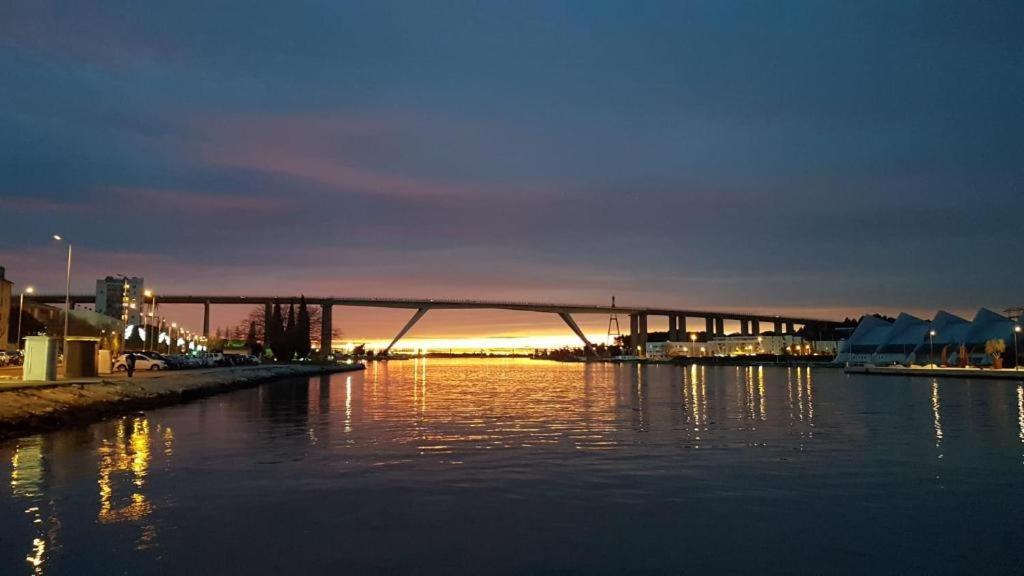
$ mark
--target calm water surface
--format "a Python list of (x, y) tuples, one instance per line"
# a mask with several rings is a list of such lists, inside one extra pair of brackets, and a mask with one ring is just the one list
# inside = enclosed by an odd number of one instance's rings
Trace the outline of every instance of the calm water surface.
[(0, 574), (585, 574), (1020, 574), (1024, 568), (1024, 389), (1014, 383), (848, 376), (831, 369), (583, 365), (501, 360), (412, 360), (371, 364), (365, 372), (280, 382), (94, 425), (0, 444)]

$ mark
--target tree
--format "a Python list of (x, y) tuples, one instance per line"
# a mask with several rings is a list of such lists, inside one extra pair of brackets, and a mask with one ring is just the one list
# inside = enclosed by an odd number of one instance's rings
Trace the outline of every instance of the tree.
[(282, 335), (279, 354), (275, 348), (275, 354), (278, 360), (291, 361), (295, 355), (296, 347), (296, 319), (294, 301), (289, 306), (287, 321)]
[(295, 351), (299, 358), (308, 358), (312, 349), (310, 333), (311, 328), (309, 315), (304, 295), (301, 295), (296, 328), (296, 340)]
[(283, 359), (284, 331), (281, 307), (279, 301), (275, 299), (271, 316), (270, 325), (267, 331), (267, 344), (275, 358)]
[(1001, 358), (1006, 349), (1005, 341), (1001, 339), (991, 339), (985, 342), (985, 353), (993, 358), (993, 364), (997, 367), (1001, 367)]

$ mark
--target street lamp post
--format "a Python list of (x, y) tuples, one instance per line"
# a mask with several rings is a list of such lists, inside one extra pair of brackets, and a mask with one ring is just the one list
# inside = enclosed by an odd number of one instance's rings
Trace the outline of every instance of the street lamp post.
[[(147, 337), (144, 341), (143, 351), (148, 350), (148, 341), (151, 337), (150, 328), (150, 323), (149, 318), (153, 318), (156, 301), (156, 296), (152, 290), (145, 290), (143, 294), (143, 307), (147, 308), (142, 315), (143, 323), (147, 330), (146, 333)], [(145, 298), (152, 298), (148, 308), (145, 303)]]
[(936, 334), (936, 330), (929, 330), (929, 365), (934, 366), (933, 349), (933, 339)]
[(34, 288), (31, 286), (27, 286), (21, 293), (20, 297), (18, 318), (17, 331), (17, 346), (20, 351), (21, 347), (22, 318), (23, 314), (24, 297), (26, 293), (30, 294), (34, 294)]
[(691, 345), (691, 349), (695, 352), (696, 352), (696, 344), (697, 336), (694, 332), (690, 334)]
[(1018, 337), (1022, 330), (1022, 327), (1018, 324), (1014, 326), (1014, 346), (1015, 362), (1014, 360), (1015, 367), (1015, 371), (1019, 369), (1019, 362), (1018, 341)]
[(70, 286), (72, 255), (72, 245), (70, 241), (65, 239), (60, 235), (54, 234), (52, 239), (65, 242), (67, 249), (66, 282), (64, 321), (64, 328), (62, 345), (62, 349), (66, 348), (66, 344), (68, 336), (70, 305)]

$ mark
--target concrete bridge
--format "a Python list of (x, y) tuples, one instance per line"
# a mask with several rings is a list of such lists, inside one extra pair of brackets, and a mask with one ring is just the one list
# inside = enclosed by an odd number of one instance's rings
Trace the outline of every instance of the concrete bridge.
[[(336, 306), (408, 309), (415, 311), (385, 350), (385, 354), (431, 309), (463, 310), (484, 309), (550, 313), (558, 315), (581, 340), (588, 351), (594, 348), (574, 319), (573, 314), (629, 315), (630, 322), (630, 344), (633, 350), (645, 351), (647, 342), (649, 317), (668, 317), (669, 339), (673, 341), (684, 340), (686, 332), (699, 331), (688, 329), (687, 319), (700, 319), (704, 321), (703, 331), (712, 336), (725, 336), (725, 321), (739, 321), (741, 334), (756, 335), (761, 333), (762, 325), (771, 326), (774, 333), (794, 333), (798, 326), (832, 327), (840, 323), (833, 320), (720, 311), (530, 302), (440, 299), (370, 298), (341, 297), (305, 297), (307, 305), (322, 306), (321, 342), (330, 342), (332, 331), (332, 310)], [(265, 322), (269, 326), (272, 306), (275, 301), (286, 303), (299, 299), (292, 296), (161, 295), (157, 298), (161, 304), (191, 304), (204, 306), (203, 334), (208, 337), (210, 330), (210, 309), (212, 305), (264, 305)], [(26, 300), (44, 304), (64, 304), (65, 295), (38, 295), (26, 296)], [(93, 294), (72, 294), (70, 298), (71, 307), (96, 302)]]

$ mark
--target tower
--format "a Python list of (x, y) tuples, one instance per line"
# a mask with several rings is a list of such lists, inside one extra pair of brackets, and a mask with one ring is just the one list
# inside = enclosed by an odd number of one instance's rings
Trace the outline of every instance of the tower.
[(616, 300), (614, 294), (612, 297), (612, 308), (609, 319), (606, 341), (606, 345), (612, 345), (615, 337), (622, 337), (616, 310)]

